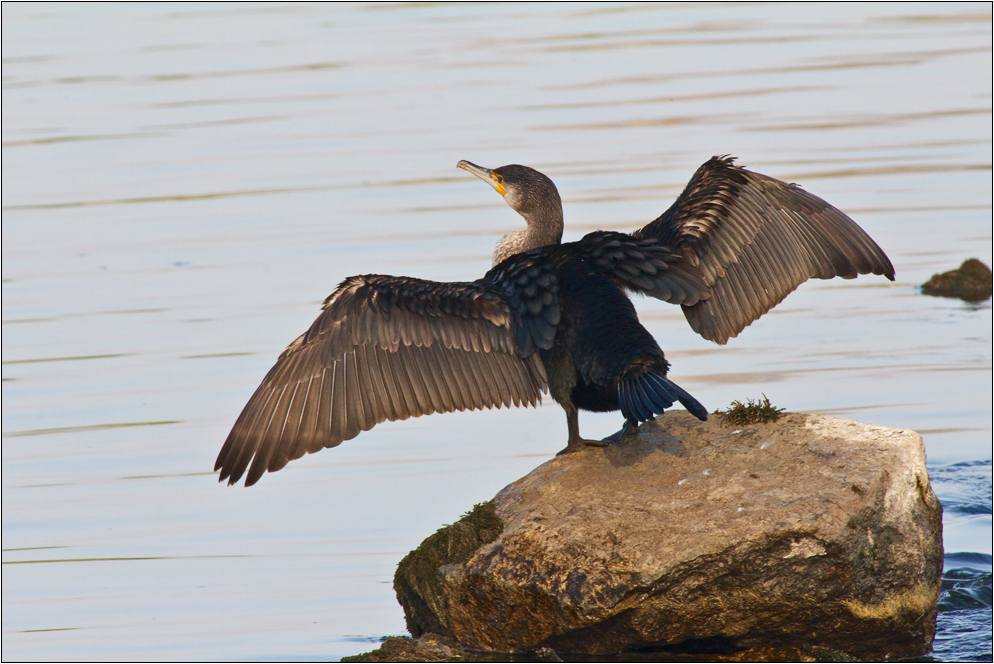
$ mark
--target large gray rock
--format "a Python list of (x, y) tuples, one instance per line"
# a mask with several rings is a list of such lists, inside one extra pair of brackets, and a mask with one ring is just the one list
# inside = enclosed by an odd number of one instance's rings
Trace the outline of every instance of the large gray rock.
[(791, 414), (776, 423), (736, 427), (721, 423), (717, 417), (704, 425), (683, 412), (672, 412), (612, 448), (592, 448), (550, 460), (457, 523), (436, 533), (400, 563), (394, 584), (414, 637), (431, 632), (453, 637), (470, 649), (501, 652), (527, 652), (546, 646), (560, 653), (615, 653), (638, 647), (675, 645), (724, 651), (761, 647), (827, 647), (871, 659), (918, 656), (931, 650), (942, 564), (941, 507), (929, 485), (922, 439), (913, 431), (889, 429), (826, 416)]

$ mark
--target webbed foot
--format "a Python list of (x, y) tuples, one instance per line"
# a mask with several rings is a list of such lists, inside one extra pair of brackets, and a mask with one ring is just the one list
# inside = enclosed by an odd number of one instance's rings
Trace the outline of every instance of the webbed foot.
[(567, 447), (557, 453), (558, 456), (578, 451), (588, 447), (607, 447), (619, 442), (627, 435), (637, 432), (638, 427), (638, 423), (630, 420), (626, 420), (624, 427), (617, 432), (601, 440), (592, 440), (580, 438), (578, 435), (571, 438)]
[(638, 427), (638, 423), (626, 420), (622, 429), (603, 439), (602, 443), (611, 444), (619, 442), (628, 435), (637, 432)]
[(593, 440), (578, 438), (570, 441), (567, 447), (557, 452), (556, 456), (559, 456), (579, 451), (588, 446), (593, 447), (605, 447), (611, 445), (612, 441), (602, 440)]

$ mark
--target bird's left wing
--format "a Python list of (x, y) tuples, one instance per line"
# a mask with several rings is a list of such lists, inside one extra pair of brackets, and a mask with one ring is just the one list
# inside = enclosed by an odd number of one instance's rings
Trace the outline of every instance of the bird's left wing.
[(694, 267), (703, 275), (708, 287), (698, 303), (681, 302), (687, 319), (693, 329), (707, 339), (723, 344), (769, 310), (807, 279), (853, 278), (860, 274), (878, 274), (894, 280), (894, 268), (883, 251), (869, 235), (841, 211), (799, 187), (738, 167), (730, 157), (715, 157), (701, 166), (673, 205), (657, 219), (632, 234), (639, 239), (653, 239), (684, 257), (677, 267)]
[(248, 467), (247, 486), (255, 483), (265, 471), (277, 471), (295, 458), (337, 445), (386, 420), (400, 420), (436, 412), (536, 404), (547, 382), (543, 365), (536, 353), (522, 353), (515, 339), (516, 323), (503, 294), (487, 282), (443, 283), (404, 277), (366, 275), (347, 278), (325, 302), (322, 312), (308, 330), (288, 346), (244, 408), (219, 453), (215, 467), (230, 484), (237, 482)]

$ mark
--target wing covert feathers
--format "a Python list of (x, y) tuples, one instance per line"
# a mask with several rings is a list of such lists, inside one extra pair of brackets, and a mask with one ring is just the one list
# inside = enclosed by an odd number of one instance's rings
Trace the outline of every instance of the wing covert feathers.
[(613, 281), (619, 288), (642, 293), (673, 304), (692, 305), (708, 295), (709, 288), (698, 266), (684, 260), (683, 254), (676, 249), (662, 244), (655, 237), (637, 238), (627, 234), (609, 231), (594, 231), (576, 242), (563, 245), (577, 257), (583, 259)]
[(680, 303), (692, 328), (707, 339), (723, 344), (774, 306), (808, 278), (854, 278), (859, 274), (878, 274), (894, 280), (894, 268), (880, 247), (844, 213), (799, 187), (736, 166), (732, 158), (716, 156), (700, 167), (676, 202), (658, 218), (632, 235), (640, 239), (654, 239), (681, 256), (669, 269), (696, 267), (708, 288), (699, 301)]
[(441, 283), (409, 278), (366, 275), (347, 278), (325, 303), (322, 312), (309, 329), (286, 348), (240, 414), (220, 452), (215, 468), (230, 485), (237, 482), (248, 469), (246, 485), (254, 484), (265, 471), (275, 471), (303, 455), (337, 445), (386, 420), (400, 420), (437, 412), (538, 404), (548, 379), (537, 353), (522, 354), (514, 337), (513, 314), (493, 283)]
[(491, 284), (498, 289), (507, 305), (519, 352), (523, 355), (529, 355), (541, 349), (551, 350), (562, 314), (559, 300), (560, 286), (556, 265), (544, 247), (516, 254), (495, 266), (484, 276), (482, 282)]

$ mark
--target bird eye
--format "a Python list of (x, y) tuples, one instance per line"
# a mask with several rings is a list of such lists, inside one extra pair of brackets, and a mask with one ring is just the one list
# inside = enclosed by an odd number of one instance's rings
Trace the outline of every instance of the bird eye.
[(496, 178), (497, 182), (502, 184), (503, 182), (503, 177), (499, 175), (497, 175)]

